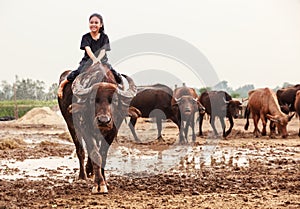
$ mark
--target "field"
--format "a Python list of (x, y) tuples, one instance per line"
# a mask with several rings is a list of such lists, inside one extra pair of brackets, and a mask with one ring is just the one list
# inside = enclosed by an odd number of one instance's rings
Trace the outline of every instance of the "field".
[(16, 112), (18, 113), (18, 117), (21, 117), (27, 113), (25, 112), (27, 112), (33, 108), (38, 107), (48, 106), (51, 107), (57, 105), (57, 100), (44, 101), (36, 100), (17, 100), (16, 102), (14, 101), (0, 101), (0, 119), (1, 117), (10, 116), (16, 116)]
[(91, 179), (84, 181), (77, 180), (78, 172), (78, 162), (74, 152), (74, 146), (71, 141), (62, 118), (48, 108), (42, 108), (35, 111), (30, 111), (22, 118), (16, 121), (0, 122), (0, 208), (300, 208), (300, 140), (298, 136), (299, 121), (296, 117), (288, 124), (289, 138), (283, 139), (279, 136), (275, 139), (271, 139), (267, 136), (253, 139), (253, 125), (251, 120), (249, 131), (244, 131), (243, 127), (245, 123), (244, 119), (236, 119), (233, 131), (225, 140), (212, 137), (208, 121), (204, 122), (204, 137), (197, 137), (196, 144), (178, 145), (178, 130), (172, 122), (165, 121), (163, 131), (164, 142), (155, 140), (157, 134), (155, 126), (150, 119), (139, 119), (137, 126), (137, 133), (143, 142), (139, 144), (135, 143), (127, 125), (123, 123), (117, 139), (113, 144), (110, 150), (107, 165), (107, 172), (109, 187), (109, 194), (103, 195), (91, 195)]

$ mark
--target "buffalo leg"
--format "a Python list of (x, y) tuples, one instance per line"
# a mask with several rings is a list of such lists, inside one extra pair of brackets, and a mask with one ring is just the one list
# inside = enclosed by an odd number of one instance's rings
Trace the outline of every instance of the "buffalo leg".
[(246, 123), (244, 127), (244, 130), (248, 130), (249, 125), (249, 121), (250, 111), (248, 108), (248, 105), (245, 110), (244, 117), (245, 119), (246, 117)]
[(194, 115), (191, 120), (190, 124), (192, 131), (192, 141), (195, 142), (196, 141), (195, 126), (194, 119)]
[(105, 173), (105, 169), (107, 157), (108, 152), (109, 148), (112, 143), (114, 139), (114, 137), (110, 137), (110, 139), (103, 140), (101, 143), (100, 152), (102, 159), (101, 173), (106, 183)]
[[(94, 185), (92, 189), (92, 193), (99, 193), (97, 192), (103, 193), (107, 193), (107, 189), (106, 184), (103, 177), (101, 172), (102, 158), (97, 145), (96, 139), (88, 133), (92, 131), (85, 131), (81, 133), (83, 133), (83, 137), (85, 141), (88, 154), (90, 159), (92, 163), (94, 176)], [(91, 128), (87, 128), (87, 130), (91, 130)]]
[(183, 133), (184, 123), (182, 120), (181, 123), (179, 131), (179, 135), (180, 143), (183, 144), (184, 142), (184, 134)]
[(223, 133), (223, 137), (226, 137), (225, 128), (226, 128), (225, 123), (224, 117), (219, 117), (222, 129)]
[(272, 121), (270, 121), (270, 138), (275, 138), (276, 132), (276, 126), (274, 122)]
[(225, 132), (225, 136), (223, 137), (227, 137), (231, 132), (234, 125), (234, 122), (232, 117), (227, 118), (229, 119), (230, 125), (229, 129)]
[(141, 142), (136, 133), (135, 129), (135, 125), (137, 121), (137, 118), (130, 118), (129, 126), (133, 136), (136, 142)]
[(76, 132), (75, 134), (75, 129), (68, 126), (69, 131), (71, 136), (73, 140), (73, 142), (75, 146), (77, 156), (79, 160), (79, 179), (81, 179), (85, 180), (87, 178), (86, 173), (84, 167), (85, 152), (83, 148), (82, 141), (81, 137), (77, 137)]
[(190, 124), (190, 119), (188, 119), (185, 124), (184, 129), (184, 134), (186, 142), (187, 144), (188, 142), (188, 131)]
[(261, 115), (261, 118), (263, 127), (262, 132), (262, 136), (266, 136), (266, 124), (267, 122), (265, 117), (263, 116), (265, 115)]
[(161, 135), (162, 131), (162, 118), (158, 116), (157, 115), (156, 119), (158, 134), (157, 140), (158, 139), (159, 140), (163, 140), (162, 133)]
[(94, 175), (92, 162), (89, 156), (88, 158), (85, 168), (86, 166), (86, 173), (87, 177), (92, 177)]
[(203, 124), (204, 114), (199, 114), (199, 136), (203, 136), (202, 126)]
[(256, 138), (259, 137), (259, 131), (258, 127), (259, 115), (255, 114), (253, 114), (252, 118), (253, 116), (254, 128), (254, 132), (253, 132)]
[(210, 123), (215, 135), (216, 135), (217, 137), (218, 133), (215, 126), (215, 116), (211, 116), (210, 119)]

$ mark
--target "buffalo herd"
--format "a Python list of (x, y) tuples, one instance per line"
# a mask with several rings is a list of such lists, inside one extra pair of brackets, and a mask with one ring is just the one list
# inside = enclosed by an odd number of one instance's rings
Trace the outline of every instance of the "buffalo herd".
[[(158, 132), (157, 139), (162, 141), (162, 120), (169, 119), (177, 125), (179, 133), (179, 144), (188, 143), (188, 131), (190, 127), (192, 131), (191, 143), (196, 141), (195, 127), (195, 121), (199, 121), (199, 136), (203, 136), (202, 124), (206, 113), (213, 130), (213, 136), (226, 138), (231, 132), (234, 125), (234, 119), (242, 115), (242, 103), (238, 100), (232, 98), (226, 91), (205, 91), (198, 95), (194, 89), (186, 86), (178, 87), (173, 90), (168, 86), (161, 84), (137, 87), (132, 79), (128, 75), (123, 75), (127, 84), (118, 84), (109, 68), (97, 63), (89, 68), (75, 79), (73, 83), (68, 83), (63, 90), (63, 96), (58, 98), (59, 107), (66, 122), (67, 126), (76, 148), (76, 153), (79, 160), (79, 179), (85, 179), (93, 174), (94, 178), (92, 193), (107, 193), (107, 184), (104, 171), (108, 150), (116, 136), (123, 121), (129, 116), (130, 120), (128, 124), (136, 142), (141, 142), (135, 131), (135, 125), (138, 118), (155, 118)], [(280, 89), (276, 92), (268, 88), (257, 89), (249, 91), (244, 116), (246, 120), (245, 131), (249, 126), (249, 118), (251, 114), (254, 124), (254, 136), (266, 135), (266, 122), (270, 119), (270, 137), (274, 137), (277, 129), (279, 134), (284, 138), (288, 137), (287, 125), (295, 113), (300, 114), (300, 84), (292, 87)], [(66, 71), (60, 75), (60, 81), (66, 78), (70, 71)], [(215, 124), (218, 117), (222, 130), (217, 130)], [(258, 120), (262, 120), (263, 128), (261, 132), (258, 127)], [(86, 147), (88, 158), (84, 167), (85, 157), (84, 145)], [(225, 118), (229, 120), (230, 126), (226, 131)], [(195, 119), (199, 116), (199, 120)]]

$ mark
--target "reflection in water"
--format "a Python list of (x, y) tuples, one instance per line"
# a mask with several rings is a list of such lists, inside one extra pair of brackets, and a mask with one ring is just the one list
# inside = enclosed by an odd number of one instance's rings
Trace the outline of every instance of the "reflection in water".
[[(249, 166), (250, 160), (254, 159), (261, 160), (265, 162), (280, 158), (286, 158), (299, 151), (288, 147), (284, 150), (265, 148), (254, 150), (243, 148), (234, 149), (231, 147), (211, 147), (207, 146), (175, 146), (167, 150), (159, 151), (150, 150), (145, 147), (143, 149), (129, 148), (124, 146), (120, 146), (110, 150), (107, 162), (106, 170), (108, 175), (130, 175), (140, 173), (143, 175), (150, 175), (159, 174), (167, 172), (184, 172), (183, 168), (192, 167), (194, 169), (201, 169), (201, 165), (206, 167), (215, 166), (219, 164), (230, 166), (236, 166), (240, 167)], [(0, 161), (0, 179), (15, 179), (19, 178), (40, 179), (55, 175), (56, 178), (69, 179), (77, 177), (79, 164), (77, 157), (66, 156), (68, 157), (50, 157), (38, 159), (27, 159), (23, 161), (7, 160)], [(286, 150), (289, 150), (288, 154)]]

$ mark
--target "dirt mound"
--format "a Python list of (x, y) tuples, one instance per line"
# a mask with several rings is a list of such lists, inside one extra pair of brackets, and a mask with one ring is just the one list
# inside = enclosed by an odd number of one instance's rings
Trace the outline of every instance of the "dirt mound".
[(58, 126), (65, 125), (64, 121), (61, 115), (57, 114), (56, 112), (52, 110), (48, 107), (42, 107), (40, 108), (34, 108), (26, 113), (23, 117), (17, 120), (16, 123), (22, 125), (39, 125), (54, 126)]

